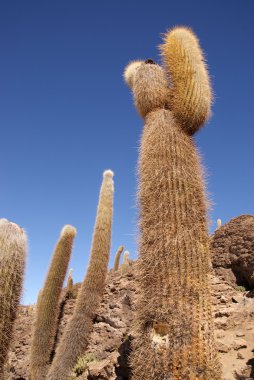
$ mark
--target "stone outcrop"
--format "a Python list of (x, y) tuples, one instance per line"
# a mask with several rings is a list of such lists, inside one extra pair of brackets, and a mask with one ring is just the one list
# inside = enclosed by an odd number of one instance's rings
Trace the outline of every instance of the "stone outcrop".
[(229, 222), (216, 230), (211, 240), (212, 257), (213, 265), (216, 274), (233, 286), (243, 286), (247, 289), (254, 289), (254, 215), (243, 215), (233, 219)]

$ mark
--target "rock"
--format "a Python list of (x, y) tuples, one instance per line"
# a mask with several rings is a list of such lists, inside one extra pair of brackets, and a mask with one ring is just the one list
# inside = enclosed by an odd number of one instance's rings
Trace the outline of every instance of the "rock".
[(237, 294), (232, 297), (232, 302), (237, 303), (241, 303), (243, 299), (244, 298), (240, 295)]
[[(90, 342), (86, 354), (95, 357), (94, 361), (89, 363), (89, 369), (76, 379), (78, 380), (130, 380), (130, 370), (128, 360), (131, 350), (132, 332), (136, 301), (138, 295), (137, 284), (135, 277), (135, 264), (132, 264), (132, 273), (123, 275), (109, 271), (102, 301), (94, 320), (93, 330), (90, 336)], [(212, 297), (216, 329), (215, 334), (223, 372), (222, 380), (235, 380), (235, 373), (239, 374), (238, 380), (253, 378), (254, 369), (253, 356), (254, 326), (254, 298), (249, 298), (247, 293), (239, 293), (222, 278), (212, 275), (211, 282)], [(35, 313), (35, 307), (20, 306), (18, 318), (15, 324), (15, 333), (5, 373), (5, 380), (29, 380), (29, 351), (31, 343), (31, 330)], [(58, 343), (69, 320), (72, 316), (76, 300), (68, 298), (63, 307), (57, 338)], [(77, 295), (80, 285), (75, 285)], [(232, 298), (238, 301), (232, 303)]]
[(113, 369), (112, 364), (110, 359), (106, 359), (98, 362), (91, 362), (88, 366), (88, 374), (87, 379), (90, 380), (114, 380), (115, 378), (115, 373)]
[(221, 341), (217, 341), (217, 346), (218, 352), (224, 353), (228, 353), (231, 349), (232, 348)]
[(227, 301), (225, 296), (222, 295), (220, 298), (220, 302), (226, 304)]
[(249, 289), (254, 289), (254, 215), (243, 215), (232, 219), (232, 220), (216, 230), (211, 240), (212, 262), (216, 274), (233, 286), (243, 286)]
[(244, 359), (244, 356), (241, 354), (243, 353), (237, 352), (237, 359)]
[(233, 349), (237, 351), (244, 348), (247, 348), (247, 345), (245, 340), (238, 338), (234, 340), (232, 345)]

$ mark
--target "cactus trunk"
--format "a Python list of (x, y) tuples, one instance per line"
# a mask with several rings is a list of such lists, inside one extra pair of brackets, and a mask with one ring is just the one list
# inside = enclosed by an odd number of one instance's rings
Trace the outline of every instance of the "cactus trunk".
[(68, 380), (72, 370), (80, 356), (84, 354), (89, 342), (89, 337), (93, 324), (93, 319), (102, 297), (104, 289), (110, 250), (113, 204), (113, 173), (107, 170), (104, 175), (97, 212), (90, 258), (86, 276), (79, 291), (73, 315), (67, 326), (61, 341), (57, 349), (55, 357), (46, 380)]
[(139, 164), (140, 186), (139, 196), (140, 204), (140, 254), (137, 271), (140, 290), (140, 296), (138, 301), (136, 327), (131, 359), (132, 373), (132, 380), (174, 380), (187, 379), (220, 380), (220, 372), (215, 352), (209, 280), (208, 276), (210, 271), (209, 241), (207, 227), (207, 208), (201, 167), (192, 137), (188, 136), (174, 119), (171, 111), (161, 109), (148, 113), (142, 139)]
[(0, 224), (0, 378), (3, 378), (3, 368), (6, 361), (9, 347), (12, 336), (13, 325), (16, 317), (20, 296), (21, 295), (24, 272), (26, 252), (26, 236), (23, 230), (19, 226), (4, 219), (0, 219)]
[(114, 265), (114, 269), (112, 270), (117, 271), (119, 268), (119, 264), (122, 251), (123, 253), (124, 246), (120, 246), (117, 251), (115, 256)]
[(73, 242), (76, 232), (75, 228), (69, 225), (64, 227), (61, 233), (61, 236), (56, 246), (44, 286), (39, 295), (37, 305), (36, 318), (34, 327), (31, 351), (31, 380), (41, 380), (45, 379), (49, 366), (57, 328), (57, 323), (59, 311), (61, 293), (72, 250)]

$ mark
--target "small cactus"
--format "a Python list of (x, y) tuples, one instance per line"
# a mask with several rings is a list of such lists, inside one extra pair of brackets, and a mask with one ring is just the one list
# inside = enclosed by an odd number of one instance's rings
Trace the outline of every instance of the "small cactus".
[(122, 274), (123, 274), (129, 271), (130, 270), (130, 266), (129, 251), (125, 251), (124, 254), (123, 265), (122, 263), (121, 270)]
[(109, 170), (104, 172), (100, 194), (95, 225), (89, 263), (86, 275), (78, 294), (73, 315), (68, 324), (58, 347), (51, 367), (47, 376), (47, 380), (67, 380), (71, 375), (71, 373), (78, 359), (84, 354), (89, 342), (89, 337), (93, 324), (93, 319), (102, 297), (105, 285), (110, 250), (113, 206), (113, 194), (114, 190), (113, 177), (113, 172)]
[(67, 280), (67, 286), (66, 293), (69, 298), (72, 297), (73, 287), (73, 280), (72, 275), (73, 269), (70, 269), (69, 272)]
[(216, 230), (220, 229), (222, 225), (222, 220), (221, 219), (217, 219), (217, 226)]
[(120, 246), (117, 251), (115, 256), (114, 265), (114, 272), (118, 270), (119, 268), (119, 264), (121, 255), (124, 249), (124, 246)]
[(0, 377), (2, 380), (3, 372), (3, 368), (6, 361), (8, 351), (12, 335), (13, 326), (16, 316), (22, 289), (27, 246), (26, 241), (26, 234), (19, 226), (4, 219), (0, 219)]
[(52, 349), (54, 345), (55, 336), (57, 328), (57, 321), (58, 317), (61, 293), (69, 262), (73, 244), (76, 233), (76, 229), (70, 225), (66, 225), (62, 230), (59, 240), (55, 248), (43, 289), (40, 292), (38, 299), (36, 313), (36, 317), (33, 334), (31, 350), (31, 380), (45, 380), (50, 362)]

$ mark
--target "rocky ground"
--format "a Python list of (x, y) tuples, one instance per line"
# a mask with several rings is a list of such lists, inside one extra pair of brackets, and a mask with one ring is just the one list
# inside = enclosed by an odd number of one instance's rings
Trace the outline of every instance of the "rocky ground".
[[(119, 272), (115, 273), (109, 272), (103, 300), (95, 320), (89, 349), (82, 363), (77, 367), (76, 374), (80, 380), (84, 379), (93, 380), (97, 379), (106, 380), (126, 380), (130, 377), (127, 362), (130, 336), (134, 313), (134, 308), (137, 291), (135, 280), (135, 268), (123, 275)], [(216, 337), (223, 370), (223, 380), (244, 379), (254, 379), (254, 359), (252, 351), (254, 347), (254, 298), (252, 292), (241, 292), (236, 290), (219, 277), (211, 276), (215, 317)], [(31, 331), (35, 310), (35, 306), (21, 306), (15, 328), (15, 337), (9, 357), (6, 379), (11, 380), (28, 380), (29, 366), (29, 350), (31, 339)], [(72, 314), (75, 300), (70, 298), (63, 307), (58, 339), (61, 335), (68, 320)]]
[[(214, 271), (211, 277), (215, 322), (215, 333), (223, 374), (223, 380), (241, 380), (254, 379), (254, 290), (249, 290), (254, 288), (254, 215), (243, 215), (232, 220), (217, 230), (211, 238), (212, 258)], [(71, 380), (77, 379), (84, 380), (128, 380), (130, 376), (127, 359), (129, 353), (137, 290), (135, 270), (135, 263), (126, 269), (108, 273), (104, 296), (95, 319), (88, 350), (84, 357), (79, 361)], [(31, 342), (32, 327), (35, 314), (35, 306), (20, 306), (19, 313), (15, 326), (14, 337), (7, 364), (5, 380), (29, 380), (29, 353)], [(59, 328), (56, 339), (56, 346), (74, 309), (75, 299), (79, 285), (75, 284), (74, 289), (74, 298), (66, 298), (64, 291), (61, 308)]]

